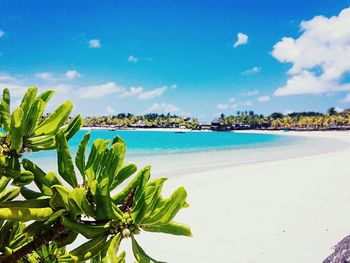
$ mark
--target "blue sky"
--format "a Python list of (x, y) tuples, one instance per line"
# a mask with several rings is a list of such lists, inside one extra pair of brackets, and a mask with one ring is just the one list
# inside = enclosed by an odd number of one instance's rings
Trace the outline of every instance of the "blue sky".
[[(52, 107), (63, 99), (73, 99), (76, 111), (88, 115), (104, 115), (116, 112), (129, 112), (140, 114), (151, 111), (160, 112), (170, 112), (193, 116), (205, 121), (222, 112), (226, 114), (234, 113), (238, 110), (252, 110), (263, 113), (311, 110), (324, 112), (331, 106), (342, 108), (350, 107), (350, 63), (342, 63), (346, 58), (350, 58), (350, 30), (344, 30), (350, 18), (350, 1), (338, 0), (278, 1), (75, 1), (0, 1), (0, 88), (9, 87), (13, 95), (18, 99), (26, 86), (35, 85), (42, 89), (57, 88), (57, 95)], [(234, 48), (239, 32), (241, 40)], [(301, 21), (308, 21), (304, 26)]]

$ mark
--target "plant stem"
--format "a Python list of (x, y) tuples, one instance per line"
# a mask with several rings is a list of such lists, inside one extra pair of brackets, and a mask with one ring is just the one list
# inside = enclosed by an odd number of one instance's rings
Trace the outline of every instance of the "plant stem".
[(63, 234), (67, 232), (63, 225), (59, 224), (55, 224), (51, 229), (51, 230), (45, 233), (40, 235), (35, 239), (29, 243), (12, 253), (12, 254), (4, 256), (0, 256), (0, 263), (15, 263), (19, 260), (33, 251), (38, 249), (39, 248), (43, 245), (55, 240)]

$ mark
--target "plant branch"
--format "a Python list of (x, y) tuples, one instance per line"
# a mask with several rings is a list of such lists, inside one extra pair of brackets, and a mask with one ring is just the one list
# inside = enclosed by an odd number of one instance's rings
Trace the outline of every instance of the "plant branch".
[(47, 232), (40, 235), (32, 241), (21, 248), (12, 253), (12, 254), (4, 256), (0, 256), (0, 263), (14, 263), (16, 262), (33, 251), (36, 250), (42, 246), (42, 245), (47, 244), (51, 241), (53, 241), (59, 238), (62, 234), (66, 233), (66, 230), (63, 225), (59, 224), (57, 224), (52, 227), (50, 231)]

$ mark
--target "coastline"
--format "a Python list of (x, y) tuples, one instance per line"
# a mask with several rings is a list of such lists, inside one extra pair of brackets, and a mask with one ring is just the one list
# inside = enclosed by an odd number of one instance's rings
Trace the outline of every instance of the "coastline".
[[(350, 195), (348, 188), (350, 181), (349, 169), (347, 165), (350, 154), (350, 137), (348, 132), (289, 132), (284, 135), (319, 139), (320, 148), (324, 144), (341, 143), (345, 146), (340, 149), (331, 149), (327, 152), (305, 155), (305, 156), (227, 166), (220, 165), (208, 170), (194, 169), (183, 167), (183, 176), (171, 176), (164, 189), (168, 195), (179, 185), (184, 185), (188, 191), (188, 200), (191, 207), (180, 214), (178, 220), (192, 226), (194, 237), (185, 239), (180, 237), (163, 236), (145, 232), (139, 241), (151, 255), (160, 260), (165, 258), (171, 262), (239, 262), (256, 263), (285, 262), (289, 263), (302, 262), (320, 262), (330, 254), (334, 245), (350, 233), (350, 206), (348, 202)], [(200, 157), (203, 164), (214, 162), (208, 155)], [(178, 164), (174, 158), (168, 156), (168, 161), (175, 169)], [(153, 174), (157, 176), (167, 176), (155, 168)], [(125, 247), (129, 252), (131, 247)]]

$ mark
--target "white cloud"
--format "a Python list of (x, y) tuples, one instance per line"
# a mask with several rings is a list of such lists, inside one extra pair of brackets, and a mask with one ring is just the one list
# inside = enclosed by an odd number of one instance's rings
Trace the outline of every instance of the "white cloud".
[(10, 74), (4, 73), (0, 73), (0, 81), (5, 81), (14, 80), (14, 78), (9, 75)]
[(19, 97), (23, 96), (23, 95), (28, 88), (29, 87), (21, 84), (14, 83), (10, 83), (6, 82), (8, 83), (0, 83), (0, 90), (2, 90), (6, 88), (8, 88), (10, 92), (11, 96), (15, 97)]
[(0, 38), (4, 36), (5, 32), (1, 30), (0, 31)]
[(248, 101), (242, 102), (239, 104), (242, 106), (246, 106), (244, 107), (248, 106), (252, 106), (253, 104), (250, 100), (246, 100)]
[(228, 109), (230, 105), (226, 103), (227, 104), (221, 103), (220, 102), (217, 106), (218, 109), (223, 110)]
[(241, 73), (243, 75), (257, 74), (257, 73), (261, 72), (261, 67), (259, 67), (255, 66)]
[(233, 109), (237, 107), (236, 99), (235, 97), (231, 97), (228, 101), (227, 103), (221, 103), (217, 104), (217, 108), (221, 110), (225, 110), (230, 108)]
[(344, 103), (349, 103), (350, 101), (350, 92), (349, 92), (342, 101)]
[(344, 109), (340, 107), (336, 106), (338, 107), (335, 107), (335, 111), (338, 113), (340, 113), (344, 111)]
[(53, 80), (54, 78), (53, 74), (49, 72), (38, 72), (40, 73), (36, 73), (35, 76), (40, 79), (45, 80)]
[(237, 40), (234, 44), (234, 46), (233, 44), (234, 48), (238, 47), (239, 45), (243, 45), (247, 43), (248, 43), (248, 35), (247, 35), (243, 33), (238, 33), (237, 36)]
[(282, 63), (291, 63), (291, 67), (288, 72), (289, 77), (285, 85), (278, 88), (273, 95), (282, 96), (301, 94), (316, 94), (343, 91), (350, 90), (350, 83), (343, 81), (344, 76), (350, 72), (350, 8), (342, 10), (339, 15), (328, 18), (324, 16), (317, 16), (307, 21), (303, 21), (300, 25), (302, 34), (297, 38), (285, 37), (280, 41), (274, 45), (272, 54), (276, 59)]
[(139, 100), (143, 100), (152, 99), (160, 96), (169, 88), (166, 86), (162, 86), (164, 87), (157, 88), (153, 90), (145, 92), (140, 93), (137, 97)]
[(139, 59), (136, 57), (132, 55), (128, 57), (128, 61), (131, 62), (135, 63), (138, 62)]
[(245, 96), (255, 96), (259, 94), (259, 91), (257, 90), (253, 90), (251, 91), (243, 92), (242, 95)]
[(92, 48), (100, 48), (101, 46), (100, 40), (98, 39), (92, 39), (88, 41), (89, 47)]
[(82, 75), (75, 70), (70, 70), (65, 73), (65, 77), (70, 80), (76, 79), (77, 78), (81, 76)]
[(123, 90), (113, 82), (109, 82), (109, 83), (99, 85), (95, 85), (82, 88), (79, 89), (79, 93), (81, 98), (89, 98), (104, 97), (104, 96), (120, 92), (124, 91)]
[(118, 96), (123, 98), (125, 97), (136, 96), (142, 93), (143, 91), (143, 87), (131, 87), (130, 90), (126, 90), (126, 89)]
[(286, 110), (282, 113), (285, 115), (291, 114), (292, 113), (296, 111), (293, 110)]
[(268, 96), (260, 96), (260, 98), (259, 96), (257, 100), (260, 102), (266, 102), (270, 100), (270, 97)]
[(106, 112), (110, 115), (117, 113), (115, 112), (117, 111), (113, 110), (115, 109), (110, 106), (107, 106)]
[(178, 112), (181, 110), (176, 106), (171, 104), (161, 103), (154, 103), (148, 110), (149, 112), (162, 113), (171, 113)]

